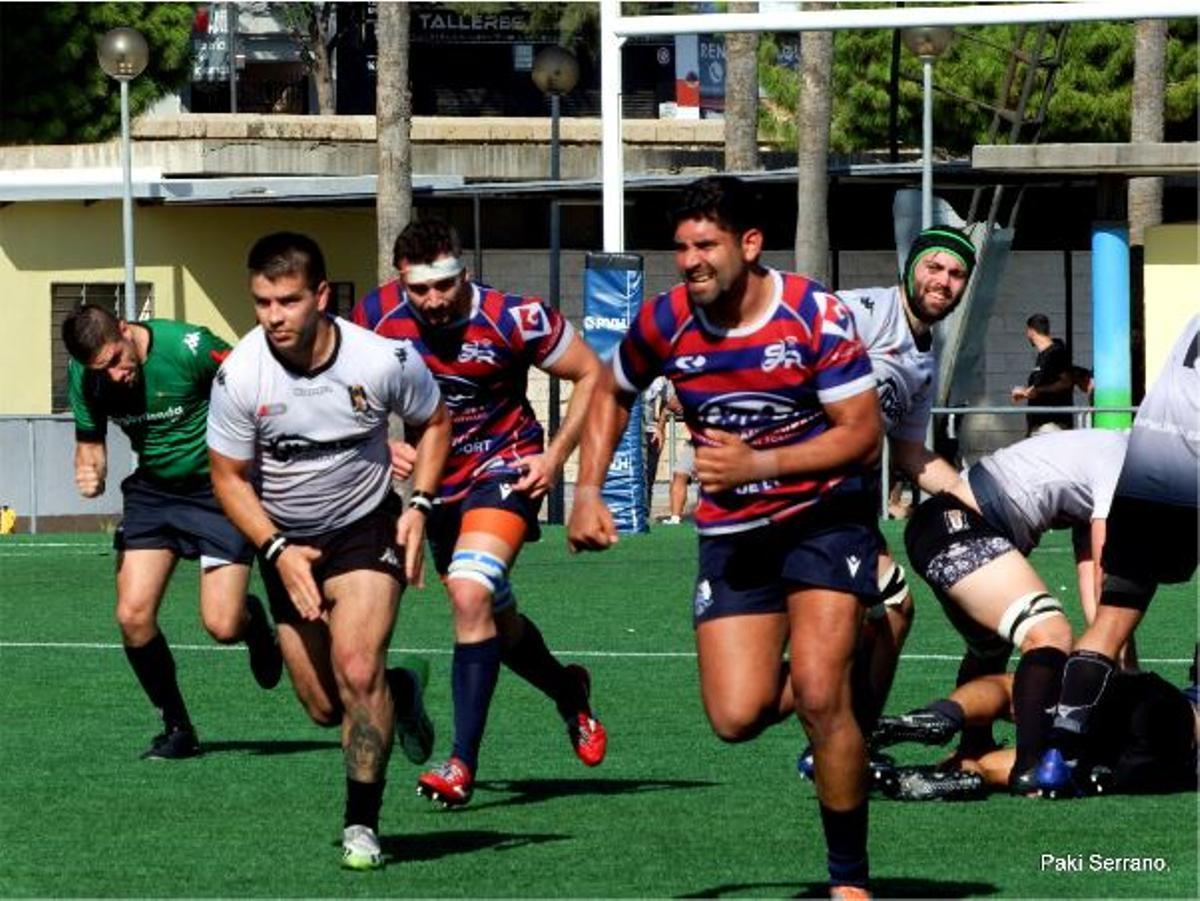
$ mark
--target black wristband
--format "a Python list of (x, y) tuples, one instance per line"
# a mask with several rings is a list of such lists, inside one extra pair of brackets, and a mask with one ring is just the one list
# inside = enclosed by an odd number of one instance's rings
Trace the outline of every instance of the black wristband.
[(260, 553), (265, 561), (272, 564), (280, 555), (289, 543), (287, 538), (281, 533), (277, 532), (265, 541), (259, 548)]
[(433, 506), (433, 497), (431, 493), (421, 490), (414, 490), (410, 497), (408, 505), (410, 509), (416, 509), (427, 515), (432, 512)]

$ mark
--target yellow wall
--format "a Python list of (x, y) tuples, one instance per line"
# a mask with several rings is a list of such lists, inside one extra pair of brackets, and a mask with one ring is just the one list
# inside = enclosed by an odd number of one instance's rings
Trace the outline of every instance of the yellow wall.
[(1147, 387), (1156, 379), (1170, 350), (1186, 322), (1193, 314), (1200, 313), (1200, 223), (1159, 225), (1145, 231), (1145, 368)]
[[(373, 208), (285, 207), (260, 206), (218, 207), (156, 205), (134, 208), (136, 280), (153, 284), (155, 315), (208, 326), (229, 341), (253, 327), (253, 313), (246, 286), (245, 257), (254, 240), (268, 232), (285, 229), (303, 232), (317, 240), (325, 253), (331, 281), (352, 281), (358, 297), (375, 285), (375, 220)], [(7, 338), (0, 359), (0, 414), (50, 413), (51, 387), (50, 356), (51, 340), (51, 284), (55, 282), (122, 282), (124, 278), (120, 201), (107, 201), (86, 205), (80, 202), (14, 203), (0, 210), (0, 308)]]

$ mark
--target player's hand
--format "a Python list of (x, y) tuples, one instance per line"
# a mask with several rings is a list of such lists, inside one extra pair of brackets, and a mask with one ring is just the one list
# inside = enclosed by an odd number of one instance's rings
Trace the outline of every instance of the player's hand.
[(90, 498), (95, 497), (103, 493), (105, 489), (105, 480), (98, 467), (92, 465), (84, 464), (76, 467), (75, 476), (76, 485), (81, 495)]
[(1029, 398), (1030, 392), (1029, 388), (1017, 386), (1012, 388), (1010, 394), (1012, 403), (1018, 404)]
[(392, 478), (401, 481), (408, 479), (414, 470), (417, 457), (416, 448), (404, 441), (388, 441), (390, 455)]
[(515, 489), (525, 494), (534, 500), (538, 500), (547, 494), (557, 481), (559, 467), (549, 454), (543, 454), (521, 459), (521, 466), (523, 473), (519, 480), (513, 485)]
[(753, 482), (776, 477), (777, 473), (772, 452), (755, 450), (738, 436), (721, 430), (706, 429), (700, 434), (706, 443), (697, 445), (695, 453), (695, 470), (697, 479), (705, 493), (719, 493)]
[(424, 542), (426, 523), (426, 514), (414, 508), (408, 508), (397, 521), (396, 534), (396, 543), (404, 549), (405, 575), (407, 583), (416, 588), (424, 588), (423, 569)]
[(618, 535), (612, 515), (600, 496), (600, 488), (593, 486), (577, 487), (567, 529), (568, 550), (572, 553), (587, 550), (603, 551), (618, 542)]
[(323, 598), (314, 578), (312, 568), (322, 555), (318, 549), (305, 545), (289, 543), (275, 560), (274, 564), (282, 582), (297, 610), (303, 619), (313, 622), (321, 618)]
[(656, 425), (653, 430), (649, 433), (648, 440), (650, 447), (656, 451), (661, 451), (664, 444), (664, 433), (662, 425)]

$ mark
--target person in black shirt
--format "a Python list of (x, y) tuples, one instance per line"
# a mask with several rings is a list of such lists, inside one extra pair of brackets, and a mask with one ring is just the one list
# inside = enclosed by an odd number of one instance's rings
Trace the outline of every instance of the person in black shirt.
[[(1037, 352), (1035, 364), (1024, 387), (1014, 387), (1011, 392), (1012, 403), (1024, 401), (1031, 407), (1071, 406), (1073, 401), (1070, 353), (1062, 340), (1050, 337), (1049, 319), (1043, 314), (1034, 314), (1026, 322), (1026, 337)], [(1029, 414), (1027, 418), (1027, 434), (1032, 435), (1037, 433), (1072, 428), (1073, 422), (1071, 414)]]

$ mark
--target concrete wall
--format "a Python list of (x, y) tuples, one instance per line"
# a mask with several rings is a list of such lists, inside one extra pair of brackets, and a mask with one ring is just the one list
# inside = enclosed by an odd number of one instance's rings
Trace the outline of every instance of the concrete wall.
[(1145, 297), (1145, 367), (1147, 386), (1157, 377), (1170, 350), (1183, 327), (1191, 316), (1200, 313), (1200, 225), (1189, 223), (1156, 226), (1146, 231), (1144, 277)]

